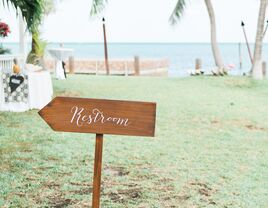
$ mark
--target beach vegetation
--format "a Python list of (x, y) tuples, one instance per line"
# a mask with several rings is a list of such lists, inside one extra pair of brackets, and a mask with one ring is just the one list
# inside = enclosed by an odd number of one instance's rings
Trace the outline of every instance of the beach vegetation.
[[(223, 61), (217, 41), (216, 28), (216, 21), (215, 14), (211, 0), (204, 0), (209, 16), (211, 28), (211, 45), (214, 58), (215, 62), (215, 64), (217, 67), (216, 71), (211, 72), (215, 75), (223, 75), (227, 73), (227, 69)], [(186, 1), (188, 0), (178, 0), (174, 9), (169, 19), (170, 23), (174, 25), (176, 23), (180, 20), (184, 12), (186, 5)], [(92, 2), (91, 11), (91, 15), (95, 15), (102, 11), (104, 9), (105, 5), (108, 1), (106, 0), (93, 0)]]
[(25, 20), (27, 25), (28, 30), (31, 31), (38, 27), (42, 19), (42, 16), (44, 11), (44, 7), (43, 0), (2, 0), (3, 6), (9, 8), (7, 7), (12, 6), (16, 9), (17, 13), (21, 12), (22, 16)]
[[(204, 0), (204, 1), (206, 5), (207, 11), (209, 15), (211, 32), (211, 45), (215, 63), (216, 67), (217, 65), (217, 70), (212, 72), (216, 75), (221, 74), (219, 75), (223, 75), (228, 72), (227, 71), (226, 67), (224, 64), (217, 41), (216, 28), (216, 22), (215, 13), (211, 0)], [(178, 22), (181, 18), (184, 12), (186, 5), (186, 1), (188, 0), (178, 0), (176, 5), (170, 17), (170, 21), (173, 25)]]
[(263, 75), (262, 62), (262, 55), (263, 41), (265, 33), (264, 27), (266, 12), (268, 1), (266, 0), (260, 0), (260, 4), (258, 20), (257, 27), (256, 37), (254, 50), (253, 63), (251, 71), (252, 73), (252, 77), (255, 79), (263, 79)]
[(41, 21), (38, 22), (38, 25), (30, 31), (32, 35), (31, 50), (27, 58), (27, 63), (30, 63), (35, 65), (39, 65), (43, 66), (44, 64), (44, 60), (43, 60), (45, 52), (45, 49), (48, 43), (40, 37), (41, 35), (40, 26), (45, 17), (55, 9), (55, 4), (53, 0), (41, 0), (41, 2), (43, 5), (44, 10), (41, 16)]

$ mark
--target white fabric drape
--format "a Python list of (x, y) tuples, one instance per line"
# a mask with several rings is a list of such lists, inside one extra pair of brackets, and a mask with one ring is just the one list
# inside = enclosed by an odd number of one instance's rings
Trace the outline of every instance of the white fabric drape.
[(40, 109), (44, 107), (45, 105), (51, 101), (53, 94), (53, 90), (51, 78), (50, 73), (47, 71), (44, 71), (40, 72), (29, 72), (27, 73), (28, 77), (28, 85), (29, 95), (28, 102), (17, 102), (5, 103), (4, 94), (4, 92), (2, 80), (2, 73), (0, 73), (0, 111), (6, 111), (21, 112), (26, 111), (30, 109)]

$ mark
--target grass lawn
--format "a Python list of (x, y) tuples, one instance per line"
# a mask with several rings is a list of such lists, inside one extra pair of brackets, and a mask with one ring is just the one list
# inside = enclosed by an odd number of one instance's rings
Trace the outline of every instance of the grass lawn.
[[(221, 77), (162, 78), (138, 77), (116, 77), (73, 75), (65, 81), (54, 81), (54, 89), (56, 95), (129, 100), (150, 101), (157, 101), (157, 115), (156, 138), (149, 138), (105, 135), (104, 142), (102, 200), (102, 208), (159, 208), (184, 207), (263, 208), (268, 207), (268, 81), (255, 82), (247, 78)], [(53, 132), (38, 115), (36, 109), (25, 113), (0, 112), (0, 207), (91, 207), (91, 201), (93, 163), (95, 138), (93, 134), (61, 133)]]

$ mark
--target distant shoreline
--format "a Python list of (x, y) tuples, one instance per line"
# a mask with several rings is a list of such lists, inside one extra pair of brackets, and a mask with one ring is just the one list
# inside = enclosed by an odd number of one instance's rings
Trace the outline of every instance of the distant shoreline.
[[(121, 45), (138, 44), (144, 44), (153, 45), (157, 44), (162, 45), (160, 44), (167, 45), (173, 45), (171, 44), (179, 45), (183, 45), (194, 44), (199, 45), (206, 44), (210, 44), (210, 42), (108, 42), (108, 44), (117, 44)], [(57, 44), (61, 43), (66, 44), (103, 44), (103, 42), (49, 42), (48, 40), (48, 45), (51, 44)], [(240, 43), (242, 44), (246, 44), (246, 43), (242, 41), (240, 42), (219, 42), (220, 45), (236, 44)], [(0, 43), (5, 44), (19, 44), (19, 42), (7, 42), (3, 41)], [(251, 45), (255, 44), (254, 42), (250, 42)], [(27, 44), (31, 44), (30, 40)], [(264, 42), (264, 44), (268, 44), (268, 42)]]

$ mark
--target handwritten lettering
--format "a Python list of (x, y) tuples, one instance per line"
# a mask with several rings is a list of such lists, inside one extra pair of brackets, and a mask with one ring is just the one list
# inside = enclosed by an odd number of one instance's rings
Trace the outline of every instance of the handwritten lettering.
[(102, 123), (100, 124), (109, 123), (107, 122), (112, 123), (116, 125), (123, 126), (128, 126), (130, 123), (128, 118), (120, 118), (108, 116), (106, 115), (101, 111), (97, 108), (95, 108), (90, 112), (85, 112), (87, 111), (83, 108), (77, 107), (78, 106), (73, 106), (71, 110), (72, 116), (72, 117), (70, 122), (75, 124), (80, 127), (84, 125), (84, 124), (88, 124), (89, 125), (93, 123)]

